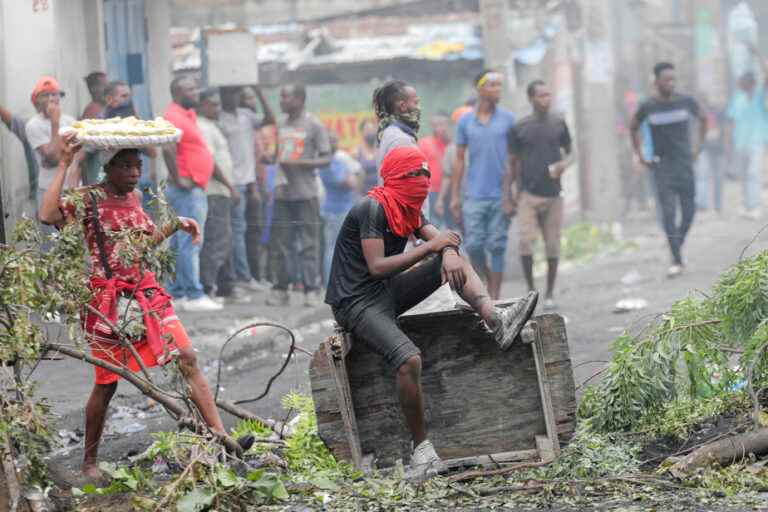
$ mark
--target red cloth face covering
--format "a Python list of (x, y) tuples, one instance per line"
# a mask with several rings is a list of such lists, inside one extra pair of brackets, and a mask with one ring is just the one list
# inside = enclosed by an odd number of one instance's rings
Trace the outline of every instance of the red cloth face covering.
[(389, 226), (393, 233), (404, 238), (409, 236), (417, 229), (421, 227), (421, 209), (429, 191), (430, 179), (426, 176), (407, 176), (408, 173), (428, 168), (427, 159), (423, 152), (417, 147), (398, 147), (391, 150), (384, 158), (380, 172), (383, 179), (383, 186), (374, 187), (368, 194), (383, 206)]

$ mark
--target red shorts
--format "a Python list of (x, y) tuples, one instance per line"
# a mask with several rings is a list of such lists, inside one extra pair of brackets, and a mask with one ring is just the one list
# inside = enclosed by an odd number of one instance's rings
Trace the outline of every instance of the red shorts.
[[(100, 334), (93, 333), (93, 326), (95, 319), (90, 314), (86, 323), (87, 336), (93, 357), (118, 366), (124, 366), (134, 372), (138, 372), (141, 368), (128, 349), (121, 346), (117, 343), (108, 341), (98, 341), (113, 339)], [(180, 349), (186, 349), (191, 347), (191, 343), (187, 333), (174, 311), (173, 306), (169, 303), (160, 316), (161, 334), (168, 352), (173, 356), (177, 355)], [(140, 342), (133, 345), (144, 364), (148, 368), (157, 366), (158, 362), (147, 342)], [(95, 384), (110, 384), (118, 381), (120, 376), (106, 369), (95, 366)]]

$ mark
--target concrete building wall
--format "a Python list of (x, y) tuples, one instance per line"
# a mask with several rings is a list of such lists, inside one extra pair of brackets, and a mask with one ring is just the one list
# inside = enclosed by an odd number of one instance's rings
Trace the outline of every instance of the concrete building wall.
[[(30, 93), (38, 77), (44, 74), (55, 74), (57, 70), (57, 56), (53, 50), (55, 42), (55, 17), (53, 7), (48, 4), (44, 10), (39, 4), (37, 9), (33, 9), (33, 2), (20, 2), (12, 0), (1, 0), (0, 5), (0, 98), (0, 103), (16, 114), (27, 118), (35, 113), (30, 101)], [(28, 195), (28, 182), (26, 166), (22, 146), (3, 126), (0, 130), (0, 161), (4, 209), (10, 220), (14, 219), (23, 211), (32, 213), (31, 205), (25, 199)]]
[[(100, 14), (101, 0), (58, 0), (36, 1), (0, 0), (0, 103), (16, 114), (26, 118), (36, 114), (29, 98), (38, 77), (49, 75), (56, 77), (67, 94), (62, 103), (62, 111), (76, 118), (90, 99), (83, 78), (89, 72), (103, 67), (103, 24)], [(26, 164), (21, 144), (3, 127), (0, 131), (0, 167), (2, 171), (2, 186), (5, 209), (10, 225), (21, 213), (34, 214), (34, 205), (28, 200), (29, 192)]]

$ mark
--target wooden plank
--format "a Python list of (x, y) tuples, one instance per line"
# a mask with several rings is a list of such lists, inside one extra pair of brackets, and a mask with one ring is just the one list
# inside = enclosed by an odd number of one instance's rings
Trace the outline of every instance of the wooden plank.
[(542, 342), (544, 360), (550, 385), (550, 394), (561, 444), (569, 441), (575, 431), (576, 425), (576, 412), (577, 406), (574, 379), (564, 319), (558, 314), (546, 314), (536, 317), (536, 320), (540, 338)]
[(352, 460), (352, 450), (347, 436), (344, 429), (336, 384), (333, 374), (327, 347), (329, 341), (327, 340), (320, 344), (314, 354), (310, 363), (310, 383), (318, 424), (324, 427), (319, 427), (323, 440), (336, 457), (341, 460)]
[(546, 434), (550, 441), (555, 456), (559, 456), (559, 443), (557, 427), (551, 397), (549, 379), (544, 361), (543, 348), (538, 327), (534, 327), (534, 341), (531, 345), (535, 362), (538, 378), (539, 389), (541, 398), (542, 411), (544, 415), (546, 428)]
[[(535, 365), (527, 346), (517, 345), (502, 353), (489, 333), (479, 326), (476, 315), (463, 312), (448, 322), (444, 316), (426, 315), (402, 323), (404, 330), (422, 352), (422, 385), (425, 403), (425, 415), (430, 438), (443, 459), (458, 458), (483, 454), (530, 449), (535, 446), (534, 435), (547, 431), (540, 410), (541, 401)], [(358, 342), (349, 355), (350, 380), (363, 453), (376, 453), (377, 467), (387, 467), (399, 459), (407, 463), (411, 452), (410, 436), (399, 406), (394, 370), (388, 367), (380, 356), (364, 348), (364, 343)]]
[(547, 436), (542, 436), (540, 435), (535, 438), (537, 449), (538, 455), (542, 462), (549, 462), (554, 461), (559, 453), (556, 453), (555, 446), (552, 442), (551, 438)]
[[(330, 343), (326, 347), (326, 352), (334, 379), (339, 400), (339, 407), (345, 432), (349, 446), (352, 463), (358, 468), (362, 468), (362, 456), (356, 418), (351, 393), (346, 365), (346, 358), (337, 356)], [(342, 354), (345, 344), (344, 335), (336, 335), (336, 341), (340, 343), (342, 347)]]
[[(443, 459), (463, 459), (507, 452), (536, 452), (535, 436), (547, 434), (536, 362), (530, 345), (518, 344), (505, 353), (499, 350), (474, 313), (458, 307), (451, 310), (402, 316), (399, 324), (422, 352), (425, 414), (430, 437)], [(398, 403), (394, 369), (390, 368), (360, 340), (356, 340), (349, 352), (346, 363), (361, 452), (364, 457), (374, 456), (374, 467), (383, 468), (393, 465), (399, 458), (407, 465), (411, 450), (410, 437)], [(545, 374), (548, 380), (556, 428), (562, 442), (569, 440), (575, 426), (575, 393), (564, 323), (559, 315), (543, 315), (535, 319), (539, 331)], [(318, 433), (338, 459), (352, 460), (352, 451), (336, 394), (336, 385), (327, 357), (313, 357), (310, 374), (318, 421)]]
[(466, 467), (474, 467), (478, 466), (491, 467), (509, 463), (536, 460), (539, 456), (539, 449), (535, 450), (524, 450), (468, 457), (452, 459), (448, 459), (443, 461), (449, 469), (456, 469)]

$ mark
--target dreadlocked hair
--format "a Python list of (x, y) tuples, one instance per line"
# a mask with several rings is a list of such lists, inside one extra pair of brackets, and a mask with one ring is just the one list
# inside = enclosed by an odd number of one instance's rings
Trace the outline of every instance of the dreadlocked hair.
[(395, 103), (402, 98), (407, 84), (399, 79), (387, 82), (374, 90), (372, 103), (376, 117), (380, 120), (384, 118), (395, 114)]
[(378, 135), (380, 141), (383, 130), (392, 123), (396, 116), (396, 102), (403, 98), (407, 85), (404, 81), (398, 80), (390, 80), (380, 87), (376, 88), (373, 93), (372, 104), (375, 114), (379, 122)]

